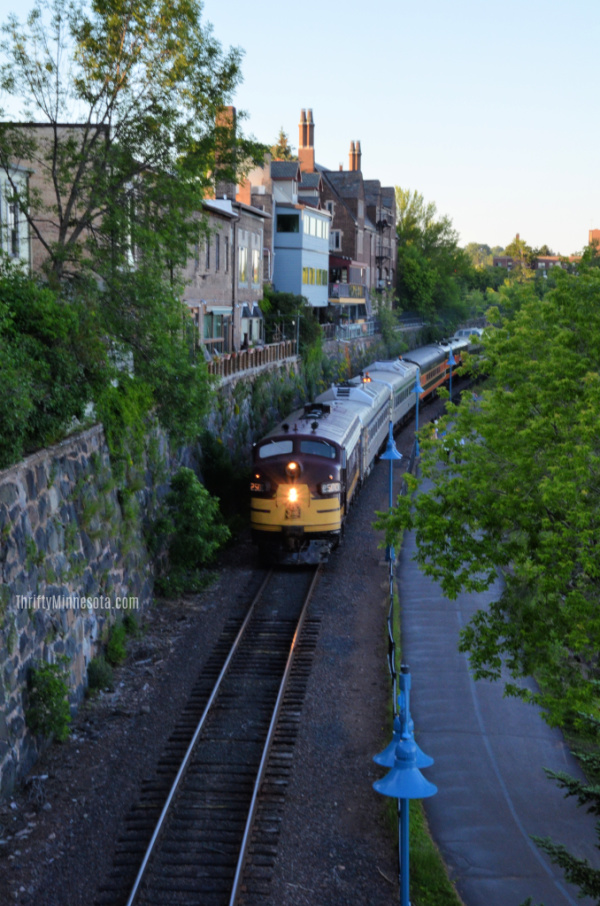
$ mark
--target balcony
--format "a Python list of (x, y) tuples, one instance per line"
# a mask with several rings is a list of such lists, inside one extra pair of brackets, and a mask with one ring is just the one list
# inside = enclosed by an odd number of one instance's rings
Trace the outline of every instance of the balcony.
[(329, 283), (329, 300), (352, 299), (367, 299), (367, 287), (361, 284), (341, 283)]

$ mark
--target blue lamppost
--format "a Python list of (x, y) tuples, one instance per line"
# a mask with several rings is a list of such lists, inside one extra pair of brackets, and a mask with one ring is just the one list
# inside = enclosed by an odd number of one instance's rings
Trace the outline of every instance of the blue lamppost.
[(416, 395), (416, 405), (415, 428), (415, 454), (417, 458), (420, 454), (418, 437), (419, 423), (419, 406), (420, 394), (424, 392), (420, 382), (420, 370), (418, 366), (416, 375), (414, 391)]
[(409, 891), (409, 800), (427, 798), (437, 793), (437, 787), (424, 778), (419, 768), (428, 766), (433, 763), (432, 759), (421, 751), (414, 741), (413, 725), (410, 713), (410, 693), (411, 681), (408, 667), (404, 664), (401, 669), (400, 684), (401, 693), (400, 697), (401, 707), (398, 722), (400, 726), (399, 737), (394, 749), (392, 762), (392, 748), (396, 740), (396, 728), (391, 745), (373, 759), (377, 762), (391, 767), (389, 773), (383, 778), (372, 785), (378, 793), (399, 799), (400, 808), (400, 882), (401, 906), (410, 906)]
[[(389, 508), (391, 513), (393, 506), (393, 462), (402, 460), (402, 455), (397, 449), (393, 437), (393, 424), (390, 419), (389, 428), (389, 433), (388, 440), (385, 452), (381, 455), (380, 459), (389, 461)], [(386, 552), (386, 560), (392, 562), (396, 559), (393, 545), (388, 545)]]
[(450, 348), (450, 352), (448, 360), (449, 372), (449, 393), (450, 401), (452, 401), (452, 369), (454, 365), (458, 364), (456, 359), (454, 357), (452, 348)]

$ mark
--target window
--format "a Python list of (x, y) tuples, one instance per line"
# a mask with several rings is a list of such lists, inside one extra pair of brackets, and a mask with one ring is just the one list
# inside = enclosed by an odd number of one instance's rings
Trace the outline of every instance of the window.
[(341, 231), (337, 230), (332, 230), (330, 233), (330, 249), (338, 250), (342, 248), (341, 237)]
[(301, 452), (306, 454), (318, 456), (330, 459), (336, 459), (336, 449), (328, 443), (321, 441), (301, 440), (300, 445)]
[(223, 337), (224, 318), (223, 315), (215, 314), (211, 312), (207, 312), (204, 317), (203, 328), (203, 333), (204, 339), (219, 339)]
[(220, 235), (216, 233), (215, 238), (215, 270), (218, 271), (220, 270)]
[(277, 232), (282, 233), (299, 233), (299, 214), (277, 214)]
[(241, 284), (247, 284), (248, 280), (248, 248), (240, 246), (238, 249), (238, 282)]
[(260, 249), (252, 249), (252, 283), (256, 285), (260, 284)]
[(19, 222), (19, 207), (17, 202), (9, 204), (9, 234), (10, 252), (11, 256), (15, 258), (19, 257), (20, 251)]
[(224, 237), (225, 259), (225, 273), (229, 272), (229, 237)]
[(210, 238), (211, 237), (207, 236), (205, 242), (205, 269), (207, 272), (210, 268)]
[(293, 444), (292, 440), (282, 440), (278, 441), (273, 441), (259, 448), (258, 453), (259, 458), (263, 459), (279, 455), (286, 455), (291, 453), (293, 449)]

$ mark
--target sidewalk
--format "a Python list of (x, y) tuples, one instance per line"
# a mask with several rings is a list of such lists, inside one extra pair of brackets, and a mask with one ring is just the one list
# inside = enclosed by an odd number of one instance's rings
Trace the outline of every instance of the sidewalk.
[(578, 900), (577, 889), (565, 883), (562, 872), (535, 845), (528, 835), (548, 836), (600, 868), (600, 854), (596, 848), (595, 820), (546, 777), (543, 767), (582, 776), (559, 731), (552, 729), (543, 721), (539, 710), (516, 699), (503, 697), (503, 684), (472, 680), (466, 656), (457, 652), (458, 634), (474, 613), (494, 598), (497, 589), (478, 595), (460, 595), (454, 602), (444, 598), (437, 584), (422, 575), (412, 558), (416, 550), (414, 535), (405, 533), (397, 569), (402, 622), (403, 661), (410, 666), (412, 681), (411, 706), (416, 738), (421, 748), (435, 759), (435, 764), (422, 773), (438, 786), (438, 794), (424, 802), (433, 835), (466, 906), (519, 906), (531, 895), (534, 906), (589, 906), (591, 899)]

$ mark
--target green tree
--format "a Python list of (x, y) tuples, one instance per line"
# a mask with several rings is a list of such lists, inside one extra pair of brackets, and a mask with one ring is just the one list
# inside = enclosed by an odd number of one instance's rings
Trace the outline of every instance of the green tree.
[(513, 266), (523, 278), (526, 271), (530, 269), (534, 262), (535, 256), (534, 250), (527, 244), (525, 240), (521, 239), (519, 234), (516, 234), (515, 238), (506, 246), (504, 254), (513, 258)]
[(158, 585), (165, 591), (178, 593), (202, 588), (204, 580), (201, 571), (214, 562), (218, 551), (230, 538), (231, 534), (221, 517), (218, 498), (212, 497), (191, 469), (182, 466), (171, 480), (171, 488), (166, 497), (164, 510), (155, 527), (157, 541), (168, 544), (168, 573)]
[[(0, 162), (32, 231), (47, 253), (48, 269), (58, 280), (87, 266), (104, 279), (142, 253), (172, 268), (186, 261), (188, 246), (197, 236), (198, 225), (193, 220), (217, 167), (223, 177), (232, 176), (237, 159), (252, 158), (257, 146), (232, 137), (230, 124), (216, 117), (239, 81), (240, 50), (223, 53), (209, 26), (202, 27), (199, 0), (91, 0), (89, 7), (63, 0), (37, 1), (24, 27), (13, 13), (3, 27), (0, 85), (10, 97), (24, 101), (24, 119), (48, 124), (46, 129), (5, 122), (0, 129)], [(51, 197), (37, 190), (23, 198), (12, 178), (12, 164), (32, 162)], [(75, 122), (79, 125), (66, 129), (62, 124)]]
[(435, 203), (426, 203), (422, 195), (417, 192), (396, 187), (398, 254), (398, 297), (403, 309), (417, 311), (429, 322), (441, 321), (445, 326), (452, 326), (466, 316), (463, 289), (470, 265), (468, 256), (458, 245), (458, 236), (449, 217), (438, 217)]
[[(116, 425), (124, 425), (132, 436), (132, 418), (140, 424), (148, 409), (155, 409), (163, 425), (179, 440), (191, 440), (207, 407), (209, 387), (205, 363), (195, 360), (191, 350), (189, 313), (181, 301), (180, 270), (206, 227), (201, 214), (206, 191), (217, 181), (234, 181), (241, 166), (263, 158), (265, 147), (238, 136), (232, 117), (222, 111), (240, 78), (240, 50), (223, 51), (208, 26), (202, 25), (200, 0), (90, 0), (89, 6), (63, 0), (37, 0), (24, 26), (12, 14), (2, 28), (0, 83), (8, 97), (23, 100), (23, 123), (0, 123), (0, 163), (33, 236), (46, 253), (45, 270), (51, 285), (80, 310), (80, 322), (91, 326), (103, 346), (104, 386), (94, 397), (100, 411), (113, 422), (107, 433), (118, 445)], [(24, 197), (13, 178), (14, 164), (31, 165), (35, 172), (35, 187)], [(83, 397), (85, 374), (74, 381), (54, 369), (56, 388), (77, 387)], [(14, 362), (9, 356), (4, 367), (10, 384), (14, 385)], [(52, 372), (53, 366), (41, 359), (38, 370)], [(130, 370), (135, 372), (135, 386), (131, 386)]]
[(309, 303), (306, 297), (291, 293), (273, 291), (270, 287), (265, 287), (263, 300), (259, 303), (264, 316), (267, 342), (272, 342), (276, 338), (284, 336), (288, 339), (295, 339), (299, 334), (300, 351), (303, 356), (309, 348), (319, 343), (322, 332), (314, 309)]
[(106, 359), (106, 347), (79, 301), (65, 290), (60, 293), (29, 278), (20, 267), (5, 258), (0, 258), (0, 371), (3, 392), (0, 402), (0, 467), (7, 467), (25, 454), (60, 439), (75, 419), (83, 419), (87, 403), (107, 385), (109, 374)]
[(494, 328), (487, 332), (485, 370), (491, 377), (480, 399), (449, 407), (447, 424), (453, 425), (442, 446), (438, 441), (424, 442), (422, 473), (434, 483), (431, 491), (420, 494), (412, 510), (410, 498), (400, 498), (394, 517), (381, 519), (391, 533), (404, 526), (416, 529), (419, 561), (425, 571), (440, 581), (444, 592), (453, 598), (460, 590), (485, 590), (501, 572), (504, 590), (486, 611), (479, 611), (461, 635), (461, 648), (469, 653), (476, 676), (499, 679), (503, 660), (514, 678), (536, 675), (541, 688), (537, 693), (524, 690), (511, 680), (506, 691), (541, 704), (550, 722), (577, 725), (579, 712), (591, 711), (600, 674), (597, 655), (600, 644), (600, 545), (600, 426), (597, 415), (600, 405), (600, 273), (594, 268), (576, 277), (563, 273), (556, 275), (557, 286), (541, 300), (532, 293), (510, 320), (493, 313)]
[(478, 268), (491, 267), (493, 263), (493, 257), (495, 253), (493, 253), (489, 245), (480, 243), (471, 242), (465, 247), (464, 251), (469, 257), (474, 268)]
[(554, 256), (555, 254), (548, 246), (547, 244), (543, 244), (542, 246), (533, 250), (533, 254), (536, 258), (540, 256)]
[(274, 160), (281, 160), (288, 161), (297, 159), (289, 142), (289, 138), (282, 126), (279, 131), (278, 141), (270, 148), (270, 152)]

